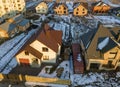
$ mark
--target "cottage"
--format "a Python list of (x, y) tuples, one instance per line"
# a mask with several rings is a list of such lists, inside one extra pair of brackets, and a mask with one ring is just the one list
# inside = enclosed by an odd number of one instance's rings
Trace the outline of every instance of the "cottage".
[(75, 5), (73, 13), (74, 16), (84, 16), (88, 14), (88, 4), (86, 3), (79, 3)]
[(18, 31), (18, 29), (16, 25), (8, 22), (5, 22), (1, 24), (0, 27), (0, 38), (8, 38), (14, 36)]
[(93, 9), (93, 13), (105, 13), (109, 11), (111, 7), (107, 4), (101, 1), (97, 2), (92, 4), (93, 8), (92, 11)]
[(61, 15), (68, 15), (68, 9), (66, 5), (64, 4), (59, 4), (61, 5), (57, 5), (59, 6), (54, 9), (54, 10), (56, 14)]
[(48, 10), (48, 7), (46, 3), (44, 2), (39, 3), (35, 8), (36, 10), (36, 13), (45, 14), (47, 14)]
[(38, 33), (37, 31), (37, 34), (32, 36), (21, 49), (16, 55), (16, 59), (17, 59), (19, 65), (25, 65), (33, 67), (40, 67), (41, 65), (41, 63), (46, 63), (55, 64), (58, 56), (60, 55), (61, 46), (62, 42), (62, 31), (59, 31), (51, 29), (50, 28), (47, 24), (43, 27), (45, 28), (41, 31), (40, 29)]
[(29, 20), (24, 18), (23, 15), (18, 15), (14, 17), (9, 19), (8, 22), (9, 22), (16, 25), (18, 27), (19, 31), (24, 31), (30, 27), (30, 23)]
[(119, 27), (115, 27), (111, 28), (105, 27), (102, 25), (100, 25), (100, 27), (95, 32), (91, 31), (87, 33), (87, 38), (88, 36), (87, 40), (85, 37), (81, 37), (83, 45), (84, 45), (84, 51), (85, 55), (86, 67), (87, 70), (93, 70), (91, 69), (98, 70), (114, 70), (118, 67), (120, 66), (120, 49), (119, 45), (120, 46), (118, 42), (119, 38), (118, 35), (119, 37), (118, 33), (119, 34), (118, 32), (120, 29)]

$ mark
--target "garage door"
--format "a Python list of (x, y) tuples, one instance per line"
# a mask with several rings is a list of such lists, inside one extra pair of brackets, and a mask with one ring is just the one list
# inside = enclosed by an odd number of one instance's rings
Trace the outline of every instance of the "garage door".
[(29, 63), (29, 59), (25, 59), (21, 58), (20, 60), (19, 58), (20, 64), (20, 65), (25, 66), (29, 66), (30, 64)]

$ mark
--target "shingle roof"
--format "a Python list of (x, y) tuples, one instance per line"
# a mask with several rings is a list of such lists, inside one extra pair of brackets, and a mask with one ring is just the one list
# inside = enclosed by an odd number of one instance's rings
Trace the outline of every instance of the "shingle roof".
[(89, 31), (81, 36), (81, 39), (83, 43), (85, 48), (87, 49), (87, 47), (89, 43), (92, 39), (97, 30), (98, 29), (93, 29)]
[(15, 29), (16, 27), (16, 25), (8, 22), (6, 22), (0, 25), (1, 30), (2, 29), (8, 32), (9, 32)]
[(10, 18), (12, 19), (16, 22), (22, 19), (23, 17), (24, 16), (20, 14), (18, 15), (14, 16), (16, 17)]
[[(42, 53), (39, 52), (38, 51), (31, 47), (29, 45), (36, 40), (40, 41), (42, 43), (51, 49), (56, 52), (58, 52), (58, 43), (62, 43), (62, 38), (61, 40), (62, 36), (62, 31), (50, 30), (49, 30), (45, 32), (45, 30), (44, 29), (40, 29), (37, 33), (32, 36), (31, 37), (19, 51), (16, 55), (20, 53), (21, 52), (26, 49), (31, 51), (30, 52), (30, 53), (35, 55), (38, 56), (38, 52), (39, 53), (41, 53), (39, 55), (42, 55)], [(34, 51), (36, 52), (31, 52)]]
[[(117, 42), (116, 44), (110, 37), (101, 37), (103, 38), (98, 38), (97, 47), (98, 45), (98, 44), (105, 40), (107, 38), (108, 38), (108, 42), (107, 43), (103, 48), (101, 51), (103, 53), (107, 52), (108, 51), (117, 46)], [(105, 44), (105, 43), (104, 42), (104, 44)]]
[(20, 26), (24, 26), (29, 23), (29, 20), (25, 19), (22, 20), (22, 21), (18, 23)]
[(88, 9), (88, 4), (86, 3), (78, 3), (74, 5), (74, 8), (79, 7), (77, 6), (81, 5), (85, 8)]

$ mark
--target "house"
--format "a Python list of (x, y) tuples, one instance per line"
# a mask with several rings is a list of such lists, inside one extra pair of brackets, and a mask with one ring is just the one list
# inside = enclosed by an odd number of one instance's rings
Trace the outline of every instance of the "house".
[(0, 17), (3, 17), (3, 19), (7, 19), (15, 16), (17, 13), (21, 13), (25, 12), (25, 1), (23, 0), (0, 0)]
[(112, 14), (114, 15), (112, 16), (120, 17), (120, 7), (117, 7), (110, 9), (109, 13)]
[(81, 37), (82, 41), (82, 48), (85, 50), (83, 50), (85, 54), (83, 55), (85, 56), (86, 68), (88, 70), (114, 70), (118, 67), (120, 66), (120, 52), (119, 33), (120, 27), (105, 27), (102, 25), (101, 24), (97, 30), (93, 32), (94, 31), (89, 31), (86, 35), (87, 38), (88, 36), (87, 41), (85, 37)]
[(48, 12), (48, 7), (46, 3), (44, 2), (39, 3), (35, 8), (36, 10), (36, 13), (45, 14), (49, 13)]
[(61, 47), (62, 41), (62, 31), (59, 31), (51, 29), (46, 23), (43, 30), (39, 30), (39, 32), (38, 32), (29, 39), (26, 43), (16, 55), (16, 58), (19, 65), (25, 65), (33, 67), (40, 67), (41, 65), (41, 63), (43, 63), (56, 64), (57, 59), (60, 54)]
[(9, 19), (8, 22), (9, 22), (16, 25), (18, 27), (19, 31), (24, 31), (30, 27), (30, 23), (29, 20), (24, 18), (23, 15), (19, 14), (20, 15), (16, 15), (15, 17)]
[(68, 9), (66, 5), (64, 4), (59, 4), (58, 7), (57, 6), (54, 10), (56, 14), (61, 15), (68, 15)]
[(0, 38), (8, 38), (14, 36), (18, 31), (18, 29), (16, 25), (8, 22), (5, 22), (1, 24), (0, 27)]
[(74, 6), (73, 15), (76, 16), (84, 16), (88, 14), (88, 4), (86, 3), (78, 3)]
[(107, 4), (101, 1), (94, 3), (92, 5), (93, 8), (92, 9), (93, 13), (105, 13), (109, 11), (111, 7)]

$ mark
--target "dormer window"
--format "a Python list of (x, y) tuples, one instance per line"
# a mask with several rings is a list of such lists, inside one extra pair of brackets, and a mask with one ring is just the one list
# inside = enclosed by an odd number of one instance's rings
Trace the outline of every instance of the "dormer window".
[(44, 47), (42, 47), (42, 51), (44, 52), (48, 52), (48, 48)]
[(25, 51), (25, 55), (29, 55), (29, 52), (27, 51)]

